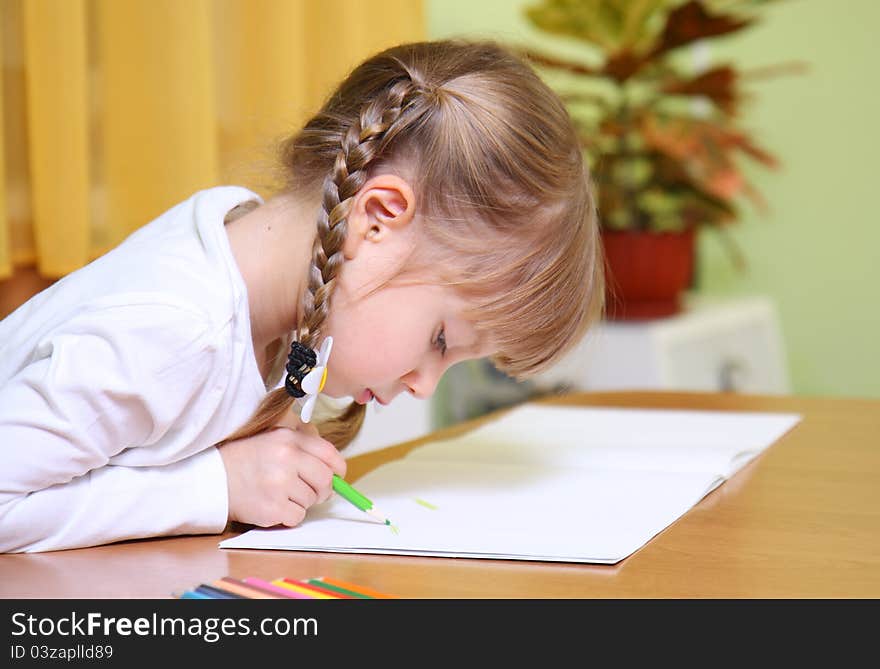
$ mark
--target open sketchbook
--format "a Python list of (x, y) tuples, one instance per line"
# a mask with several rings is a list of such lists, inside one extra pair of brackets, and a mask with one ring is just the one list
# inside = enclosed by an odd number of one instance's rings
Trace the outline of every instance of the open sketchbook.
[(385, 464), (357, 480), (356, 485), (398, 528), (397, 534), (337, 496), (310, 509), (305, 522), (294, 528), (254, 529), (220, 543), (221, 548), (242, 548), (599, 563), (615, 563), (635, 552), (799, 422), (800, 416), (794, 414), (565, 407), (524, 404), (460, 437), (424, 444), (399, 460)]

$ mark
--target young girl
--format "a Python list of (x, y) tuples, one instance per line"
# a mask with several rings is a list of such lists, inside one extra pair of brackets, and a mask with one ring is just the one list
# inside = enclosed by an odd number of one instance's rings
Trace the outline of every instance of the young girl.
[[(459, 361), (487, 356), (517, 380), (548, 367), (580, 339), (602, 309), (602, 263), (588, 175), (571, 121), (559, 98), (519, 58), (490, 42), (443, 41), (400, 45), (378, 54), (354, 69), (305, 127), (281, 147), (287, 187), (266, 201), (243, 187), (218, 187), (199, 192), (140, 229), (112, 251), (39, 293), (0, 323), (0, 551), (56, 550), (159, 535), (222, 532), (229, 520), (261, 526), (298, 525), (309, 507), (328, 498), (333, 474), (345, 475), (345, 463), (338, 451), (356, 436), (368, 401), (386, 404), (403, 391), (427, 399), (444, 371)], [(317, 393), (353, 400), (341, 414), (312, 427), (311, 411)]]

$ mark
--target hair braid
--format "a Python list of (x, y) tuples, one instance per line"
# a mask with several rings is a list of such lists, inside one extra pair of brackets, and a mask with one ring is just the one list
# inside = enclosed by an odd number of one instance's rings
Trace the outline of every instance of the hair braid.
[[(328, 316), (336, 278), (344, 260), (342, 249), (347, 233), (347, 221), (353, 199), (367, 180), (369, 167), (384, 151), (397, 133), (396, 127), (422, 89), (405, 74), (366, 103), (352, 123), (341, 135), (331, 171), (324, 182), (307, 288), (302, 295), (302, 321), (298, 326), (295, 339), (311, 348), (317, 348), (321, 344), (323, 326)], [(245, 438), (274, 426), (295, 400), (283, 387), (267, 394), (254, 417), (246, 424), (223, 441)], [(322, 422), (319, 433), (340, 448), (350, 443), (361, 427), (366, 407), (353, 402), (340, 415)]]
[[(420, 218), (418, 244), (405, 263), (414, 275), (430, 267), (432, 281), (452, 289), (470, 305), (461, 316), (469, 321), (499, 370), (520, 380), (546, 369), (581, 340), (588, 327), (601, 316), (604, 278), (601, 243), (589, 169), (581, 151), (578, 131), (564, 103), (525, 61), (493, 41), (444, 40), (396, 45), (373, 55), (350, 72), (305, 126), (281, 144), (282, 190), (317, 206), (316, 232), (294, 334), (300, 343), (313, 348), (321, 343), (343, 257), (342, 253), (353, 196), (381, 169), (403, 171), (412, 182)], [(269, 393), (250, 420), (229, 439), (253, 435), (278, 423), (293, 400), (284, 389)], [(319, 420), (319, 432), (339, 448), (350, 442), (360, 429), (365, 407), (355, 404), (331, 422)], [(281, 341), (269, 378), (279, 377), (287, 356)]]
[(385, 140), (389, 130), (400, 118), (406, 104), (417, 90), (410, 79), (400, 79), (390, 86), (386, 93), (368, 102), (363, 108), (355, 121), (342, 136), (331, 174), (324, 180), (322, 204), (318, 219), (307, 292), (304, 296), (303, 322), (298, 330), (299, 340), (314, 348), (320, 344), (321, 328), (328, 314), (335, 278), (343, 262), (342, 248), (347, 232), (347, 220), (353, 198), (366, 182), (368, 166), (380, 155), (387, 144)]

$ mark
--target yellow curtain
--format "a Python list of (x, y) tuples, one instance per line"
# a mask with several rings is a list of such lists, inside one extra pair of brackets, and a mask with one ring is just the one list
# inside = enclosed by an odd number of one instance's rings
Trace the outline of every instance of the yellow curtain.
[(272, 183), (273, 151), (278, 140), (296, 130), (348, 70), (373, 52), (396, 43), (425, 39), (423, 0), (5, 0), (0, 0), (0, 52), (3, 64), (0, 109), (0, 280), (11, 276), (16, 266), (35, 264), (41, 274), (54, 279), (75, 270), (122, 241), (132, 231), (199, 189), (225, 183), (246, 185), (266, 195)]

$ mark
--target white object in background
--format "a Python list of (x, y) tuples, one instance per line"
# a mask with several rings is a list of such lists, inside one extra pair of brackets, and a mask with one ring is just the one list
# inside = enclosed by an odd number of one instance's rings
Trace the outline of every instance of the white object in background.
[(790, 390), (785, 351), (775, 306), (770, 299), (760, 296), (741, 298), (712, 298), (689, 296), (682, 313), (666, 318), (641, 321), (604, 321), (596, 325), (576, 348), (555, 366), (535, 380), (540, 387), (550, 387), (561, 384), (568, 385), (574, 390), (636, 390), (729, 391), (757, 394), (788, 394)]
[(346, 458), (359, 454), (376, 450), (424, 436), (431, 431), (431, 405), (429, 400), (422, 400), (404, 392), (386, 406), (381, 406), (372, 400), (367, 406), (365, 420), (360, 433), (343, 452)]

